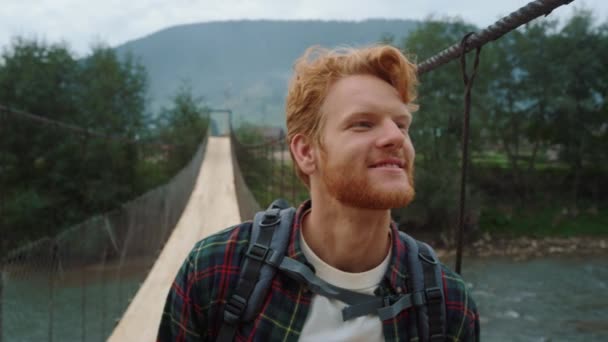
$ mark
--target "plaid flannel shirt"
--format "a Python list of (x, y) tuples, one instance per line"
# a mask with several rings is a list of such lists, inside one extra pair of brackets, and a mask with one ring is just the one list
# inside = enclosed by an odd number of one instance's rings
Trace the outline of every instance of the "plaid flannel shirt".
[[(251, 222), (246, 222), (210, 236), (197, 243), (179, 271), (169, 291), (158, 333), (157, 341), (215, 341), (222, 323), (224, 306), (236, 287), (242, 262), (249, 243)], [(284, 275), (279, 271), (273, 280), (261, 310), (256, 319), (240, 325), (235, 337), (235, 341), (293, 341), (298, 340), (309, 311), (313, 294), (302, 284)], [(446, 341), (479, 341), (479, 318), (476, 307), (462, 278), (442, 265), (443, 286), (446, 297)], [(389, 267), (377, 292), (391, 294), (407, 291), (406, 282), (407, 269), (406, 260), (407, 247), (401, 239), (393, 239), (392, 254)], [(411, 310), (405, 310), (393, 318), (382, 322), (385, 341), (409, 341), (408, 330)], [(311, 206), (309, 201), (301, 205), (297, 210), (287, 251), (289, 257), (308, 265), (300, 246), (300, 222), (302, 215)], [(394, 237), (399, 236), (394, 222), (391, 226)]]

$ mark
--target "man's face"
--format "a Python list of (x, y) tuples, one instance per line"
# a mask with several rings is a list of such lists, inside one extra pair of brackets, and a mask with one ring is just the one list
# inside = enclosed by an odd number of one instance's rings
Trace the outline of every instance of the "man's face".
[(411, 115), (395, 89), (389, 84), (376, 77), (367, 75), (353, 75), (341, 79), (332, 85), (321, 108), (326, 121), (322, 133), (322, 147), (318, 147), (318, 169), (321, 182), (331, 196), (345, 204), (356, 207), (374, 209), (387, 209), (405, 206), (411, 202), (414, 196), (413, 167), (415, 152), (408, 133), (411, 120)]

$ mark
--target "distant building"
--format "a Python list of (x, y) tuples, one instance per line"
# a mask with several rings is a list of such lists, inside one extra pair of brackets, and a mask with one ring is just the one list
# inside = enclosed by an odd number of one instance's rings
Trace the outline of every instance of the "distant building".
[(285, 137), (285, 132), (283, 128), (281, 127), (271, 127), (265, 126), (267, 127), (257, 127), (254, 129), (254, 133), (255, 132), (261, 136), (264, 140), (267, 140), (276, 139), (280, 137)]

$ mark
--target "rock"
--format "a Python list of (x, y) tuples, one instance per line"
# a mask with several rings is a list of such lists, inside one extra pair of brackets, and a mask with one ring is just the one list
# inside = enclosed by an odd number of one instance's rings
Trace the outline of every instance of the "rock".
[(479, 237), (478, 242), (482, 244), (486, 242), (490, 242), (492, 240), (491, 236), (489, 232), (485, 232)]
[(564, 248), (555, 246), (551, 247), (550, 247), (548, 251), (550, 253), (559, 253), (564, 251)]
[(486, 257), (490, 257), (494, 256), (498, 257), (505, 256), (514, 258), (518, 261), (528, 260), (535, 257), (543, 257), (556, 254), (569, 255), (575, 254), (580, 255), (605, 254), (608, 250), (608, 239), (593, 237), (571, 237), (567, 238), (559, 237), (534, 238), (524, 237), (519, 237), (510, 239), (506, 238), (494, 238), (490, 241), (485, 241), (482, 236), (476, 243), (470, 245), (468, 251), (471, 256)]
[(579, 321), (572, 322), (575, 324), (577, 331), (582, 332), (608, 332), (608, 321), (592, 320), (585, 321), (581, 320)]

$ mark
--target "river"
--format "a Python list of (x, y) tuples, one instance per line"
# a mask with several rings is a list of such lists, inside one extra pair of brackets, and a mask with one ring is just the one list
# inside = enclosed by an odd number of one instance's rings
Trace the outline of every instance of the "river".
[(526, 261), (515, 261), (506, 258), (464, 259), (463, 275), (470, 287), (480, 313), (482, 341), (569, 341), (608, 341), (608, 256), (583, 257), (563, 256), (533, 259)]
[[(582, 257), (568, 256), (539, 258), (526, 261), (515, 261), (505, 258), (464, 259), (463, 274), (480, 311), (482, 341), (538, 341), (569, 341), (608, 341), (608, 256)], [(143, 274), (132, 273), (118, 282), (101, 278), (97, 272), (96, 276), (86, 276), (86, 282), (80, 280), (60, 281), (53, 291), (53, 307), (52, 318), (50, 313), (48, 277), (42, 276), (25, 280), (15, 280), (5, 277), (3, 303), (3, 341), (102, 341), (111, 333), (117, 319), (143, 278)]]

